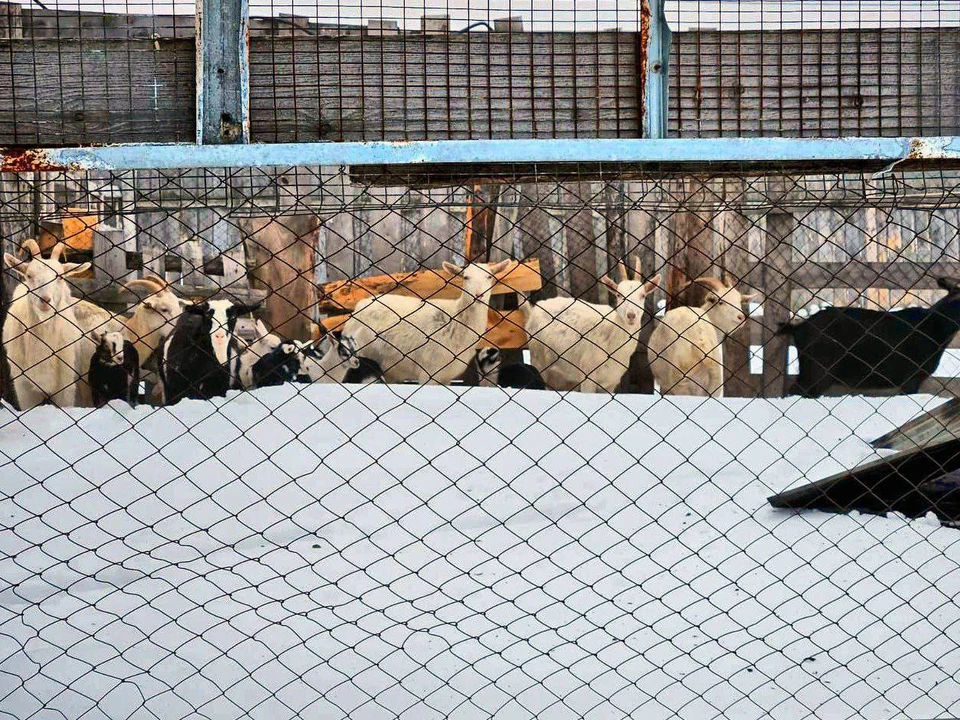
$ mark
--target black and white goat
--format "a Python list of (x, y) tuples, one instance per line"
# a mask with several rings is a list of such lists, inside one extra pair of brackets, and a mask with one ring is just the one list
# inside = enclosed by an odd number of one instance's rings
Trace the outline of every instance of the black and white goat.
[(104, 332), (94, 331), (90, 334), (97, 347), (90, 360), (88, 372), (88, 382), (91, 388), (93, 400), (96, 407), (101, 407), (111, 400), (120, 399), (126, 400), (131, 406), (135, 406), (139, 390), (140, 372), (140, 364), (139, 355), (133, 343), (126, 339), (121, 331), (112, 331)]
[(501, 354), (499, 349), (495, 347), (483, 347), (476, 351), (476, 363), (480, 386), (497, 386), (507, 388), (544, 390), (546, 386), (538, 370), (531, 365), (524, 363), (518, 363), (507, 365), (501, 365)]
[(930, 308), (910, 308), (886, 312), (854, 307), (827, 307), (799, 323), (782, 325), (777, 333), (791, 336), (797, 348), (799, 360), (799, 377), (788, 392), (809, 397), (818, 397), (837, 385), (848, 391), (895, 389), (906, 394), (918, 392), (922, 382), (932, 375), (949, 343), (960, 328), (960, 282), (938, 277), (937, 284), (948, 293)]
[(204, 399), (225, 395), (230, 386), (231, 375), (235, 375), (239, 354), (234, 332), (238, 317), (255, 311), (259, 307), (242, 305), (225, 300), (215, 300), (185, 307), (174, 330), (164, 343), (161, 367), (161, 373), (166, 404), (173, 404), (185, 398)]
[(378, 362), (372, 359), (363, 357), (358, 355), (356, 345), (353, 339), (349, 337), (342, 337), (338, 343), (335, 339), (333, 342), (337, 343), (337, 350), (343, 357), (352, 359), (347, 363), (348, 367), (340, 383), (348, 384), (367, 384), (384, 382), (384, 371)]
[(252, 368), (252, 378), (254, 387), (267, 387), (295, 381), (306, 383), (319, 382), (366, 383), (382, 381), (382, 371), (375, 361), (357, 356), (355, 344), (349, 339), (338, 341), (332, 337), (321, 340), (317, 345), (301, 342), (283, 343), (255, 363)]

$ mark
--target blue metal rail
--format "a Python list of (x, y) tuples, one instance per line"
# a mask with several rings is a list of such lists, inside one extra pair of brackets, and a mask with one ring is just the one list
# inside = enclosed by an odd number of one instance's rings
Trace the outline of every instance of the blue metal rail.
[(726, 163), (768, 164), (807, 162), (870, 162), (893, 165), (905, 160), (960, 161), (960, 136), (947, 137), (806, 139), (780, 138), (487, 140), (459, 141), (312, 143), (225, 145), (137, 144), (79, 148), (60, 148), (21, 150), (0, 150), (1, 170), (13, 172), (31, 170), (107, 170), (265, 167), (269, 166), (424, 165), (539, 163), (622, 163), (640, 165)]

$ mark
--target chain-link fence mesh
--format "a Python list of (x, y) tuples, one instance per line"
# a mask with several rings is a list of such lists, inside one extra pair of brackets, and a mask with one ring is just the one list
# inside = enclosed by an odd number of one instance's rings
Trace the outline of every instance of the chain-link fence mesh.
[(946, 717), (960, 712), (957, 510), (954, 402), (960, 310), (960, 183), (955, 172), (633, 175), (514, 166), (480, 183), (424, 185), (380, 167), (3, 174), (0, 218), (4, 248), (4, 398), (0, 419), (0, 699), (0, 714), (11, 717), (719, 717)]

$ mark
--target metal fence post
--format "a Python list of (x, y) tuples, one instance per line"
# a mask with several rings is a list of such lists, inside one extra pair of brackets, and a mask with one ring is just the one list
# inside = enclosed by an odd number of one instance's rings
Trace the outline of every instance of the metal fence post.
[(198, 144), (236, 144), (249, 142), (249, 13), (248, 0), (196, 0), (196, 138)]
[(667, 133), (668, 93), (668, 84), (667, 77), (670, 47), (670, 31), (664, 13), (664, 0), (642, 0), (644, 9), (648, 9), (649, 15), (646, 19), (648, 36), (645, 63), (643, 119), (644, 117), (644, 138), (665, 138)]

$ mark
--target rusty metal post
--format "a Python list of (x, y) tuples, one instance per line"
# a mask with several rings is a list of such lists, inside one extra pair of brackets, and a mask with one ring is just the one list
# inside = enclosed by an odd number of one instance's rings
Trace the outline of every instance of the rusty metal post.
[(249, 142), (249, 15), (248, 0), (196, 0), (196, 138), (198, 144), (239, 144)]

